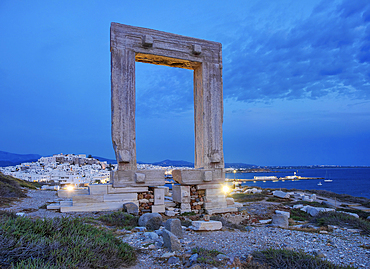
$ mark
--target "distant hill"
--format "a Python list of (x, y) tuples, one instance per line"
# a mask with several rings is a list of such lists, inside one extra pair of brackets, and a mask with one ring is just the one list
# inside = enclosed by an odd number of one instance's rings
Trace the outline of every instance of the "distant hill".
[[(20, 164), (20, 163), (36, 161), (43, 156), (36, 154), (18, 154), (0, 151), (0, 166), (12, 166)], [(143, 164), (150, 164), (162, 166), (188, 167), (194, 167), (194, 163), (186, 161), (180, 160), (166, 160), (151, 163), (143, 162), (137, 162)], [(255, 168), (259, 166), (250, 164), (240, 163), (225, 163), (225, 168)], [(117, 164), (117, 161), (114, 159), (110, 159), (102, 157), (96, 156), (91, 156), (98, 160), (103, 162), (105, 161), (110, 164)]]
[(117, 161), (114, 159), (109, 159), (101, 157), (96, 156), (92, 156), (93, 158), (98, 160), (102, 162), (106, 161), (108, 164), (117, 164)]
[(171, 160), (163, 160), (163, 161), (151, 163), (154, 165), (165, 166), (185, 167), (193, 167), (194, 165), (193, 163), (181, 160), (177, 161)]
[(225, 168), (255, 168), (259, 167), (259, 166), (251, 164), (239, 163), (225, 163)]
[(37, 160), (43, 156), (36, 154), (18, 154), (1, 151), (0, 152), (0, 165), (1, 167), (8, 166), (14, 166), (20, 164), (20, 163), (31, 162), (37, 161)]

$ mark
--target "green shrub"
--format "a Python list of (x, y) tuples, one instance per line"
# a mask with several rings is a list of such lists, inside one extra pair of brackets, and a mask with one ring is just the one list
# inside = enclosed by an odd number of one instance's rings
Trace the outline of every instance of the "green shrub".
[(360, 218), (365, 219), (369, 216), (370, 216), (370, 212), (366, 212), (361, 210), (349, 208), (337, 208), (336, 211), (341, 211), (353, 213), (357, 214)]
[(132, 264), (136, 260), (136, 255), (132, 247), (118, 239), (109, 231), (102, 230), (84, 223), (79, 218), (70, 218), (38, 219), (34, 220), (26, 217), (17, 217), (10, 213), (5, 212), (1, 212), (0, 217), (0, 267), (25, 268), (115, 268)]
[(197, 259), (197, 261), (201, 263), (210, 264), (214, 266), (225, 265), (224, 262), (218, 260), (217, 257), (218, 254), (223, 254), (223, 253), (216, 250), (208, 250), (204, 248), (197, 247), (192, 249), (192, 253), (194, 254), (198, 254), (199, 255)]
[(138, 220), (139, 218), (130, 214), (119, 211), (114, 212), (106, 214), (99, 217), (98, 219), (106, 224), (111, 226), (115, 226), (121, 228), (131, 229), (137, 226), (138, 226)]
[(339, 213), (334, 211), (331, 212), (323, 212), (312, 218), (311, 221), (318, 224), (322, 226), (333, 225), (341, 227), (344, 227), (358, 229), (362, 230), (362, 234), (370, 235), (370, 224), (368, 221), (361, 219), (357, 218), (353, 216), (342, 213)]
[(248, 202), (261, 201), (265, 199), (266, 195), (264, 194), (258, 193), (254, 194), (250, 193), (238, 193), (231, 195), (232, 199), (233, 197), (235, 201), (240, 202)]
[(312, 256), (300, 251), (296, 252), (291, 250), (281, 249), (267, 249), (269, 250), (257, 251), (253, 253), (253, 260), (259, 263), (264, 264), (268, 266), (272, 269), (284, 268), (307, 269), (329, 269), (333, 268), (340, 269), (351, 268), (355, 268), (348, 266), (346, 267), (338, 265), (333, 264), (328, 261), (322, 260), (320, 258)]
[(290, 213), (291, 220), (292, 219), (298, 221), (305, 221), (310, 219), (310, 215), (307, 213), (299, 209), (292, 209)]

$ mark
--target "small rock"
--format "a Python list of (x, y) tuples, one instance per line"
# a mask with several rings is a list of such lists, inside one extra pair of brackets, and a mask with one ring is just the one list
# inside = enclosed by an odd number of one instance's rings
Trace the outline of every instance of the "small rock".
[(160, 258), (161, 259), (167, 259), (171, 257), (175, 256), (175, 252), (167, 252), (163, 254)]
[(139, 207), (134, 203), (130, 202), (128, 203), (124, 203), (123, 206), (122, 211), (123, 211), (136, 216), (139, 214)]
[(154, 232), (145, 232), (144, 235), (146, 238), (153, 240), (157, 240), (158, 238), (158, 234)]
[(147, 247), (150, 249), (156, 249), (156, 246), (153, 244), (151, 244)]
[(172, 257), (169, 258), (167, 263), (170, 264), (176, 264), (180, 262), (180, 259), (177, 257), (172, 256)]
[(147, 231), (146, 227), (136, 227), (131, 230), (134, 232), (143, 232)]
[(282, 191), (275, 191), (274, 190), (273, 195), (279, 198), (289, 198), (290, 196), (289, 194)]
[(140, 217), (138, 222), (140, 226), (146, 227), (149, 230), (158, 230), (162, 224), (162, 216), (158, 213), (145, 213)]
[(196, 262), (199, 255), (197, 253), (192, 255), (191, 255), (189, 259), (191, 262)]
[(323, 234), (328, 234), (328, 231), (322, 230), (318, 233)]
[(228, 256), (223, 254), (219, 254), (215, 257), (219, 260), (223, 260), (228, 258)]

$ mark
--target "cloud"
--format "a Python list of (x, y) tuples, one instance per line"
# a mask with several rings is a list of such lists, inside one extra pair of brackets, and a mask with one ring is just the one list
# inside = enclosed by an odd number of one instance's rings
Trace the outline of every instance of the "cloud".
[[(220, 41), (223, 45), (223, 65), (224, 97), (244, 102), (268, 102), (275, 99), (291, 100), (308, 98), (314, 100), (332, 93), (342, 96), (360, 99), (370, 99), (370, 5), (369, 1), (346, 0), (339, 2), (323, 0), (304, 15), (294, 17), (293, 10), (286, 11), (286, 6), (271, 5), (266, 8), (261, 8), (261, 2), (248, 10), (242, 18), (238, 17), (222, 18), (216, 23), (209, 26), (214, 30), (209, 38)], [(168, 68), (164, 70), (155, 70), (151, 76), (145, 69), (137, 79), (138, 115), (146, 116), (153, 115), (157, 116), (168, 113), (180, 113), (193, 109), (192, 74), (184, 74), (180, 69)], [(145, 77), (144, 82), (138, 80), (140, 76)]]
[(319, 4), (306, 19), (298, 21), (286, 28), (279, 27), (262, 29), (248, 25), (239, 29), (239, 37), (228, 44), (223, 54), (224, 60), (224, 97), (229, 98), (237, 98), (238, 101), (251, 102), (258, 100), (307, 98), (316, 99), (333, 92), (344, 95), (350, 95), (355, 98), (370, 98), (369, 92), (370, 88), (369, 65), (370, 57), (369, 42), (370, 30), (369, 17), (370, 3), (366, 1), (351, 1), (346, 0), (337, 5), (328, 5), (325, 0)]

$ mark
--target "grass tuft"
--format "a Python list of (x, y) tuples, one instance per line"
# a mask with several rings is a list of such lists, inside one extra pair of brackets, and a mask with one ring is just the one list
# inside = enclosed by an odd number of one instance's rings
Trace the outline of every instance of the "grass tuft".
[(107, 225), (111, 226), (115, 226), (120, 228), (124, 228), (129, 230), (137, 226), (138, 226), (138, 221), (139, 217), (126, 213), (120, 211), (116, 211), (116, 212), (106, 214), (99, 217), (98, 219)]
[(235, 201), (240, 202), (250, 202), (261, 201), (265, 199), (266, 195), (261, 193), (251, 194), (253, 193), (234, 193), (236, 194), (232, 194), (231, 197), (234, 198)]
[(360, 229), (362, 234), (369, 235), (370, 233), (370, 222), (369, 222), (365, 220), (353, 217), (353, 216), (333, 211), (334, 212), (323, 212), (312, 218), (311, 221), (312, 222), (319, 224), (321, 226), (333, 225), (341, 227), (345, 227), (349, 228)]
[(9, 268), (116, 268), (120, 266), (127, 266), (133, 263), (136, 259), (136, 255), (132, 247), (118, 239), (109, 231), (102, 230), (87, 224), (77, 218), (70, 218), (38, 219), (34, 220), (26, 217), (18, 217), (8, 212), (0, 212), (0, 267)]
[(269, 249), (261, 251), (257, 251), (252, 254), (254, 261), (268, 266), (272, 269), (283, 268), (308, 269), (329, 269), (333, 268), (340, 269), (351, 268), (355, 268), (350, 266), (344, 266), (336, 265), (328, 261), (322, 260), (319, 258), (305, 253), (301, 251), (297, 252), (291, 250), (281, 249)]

